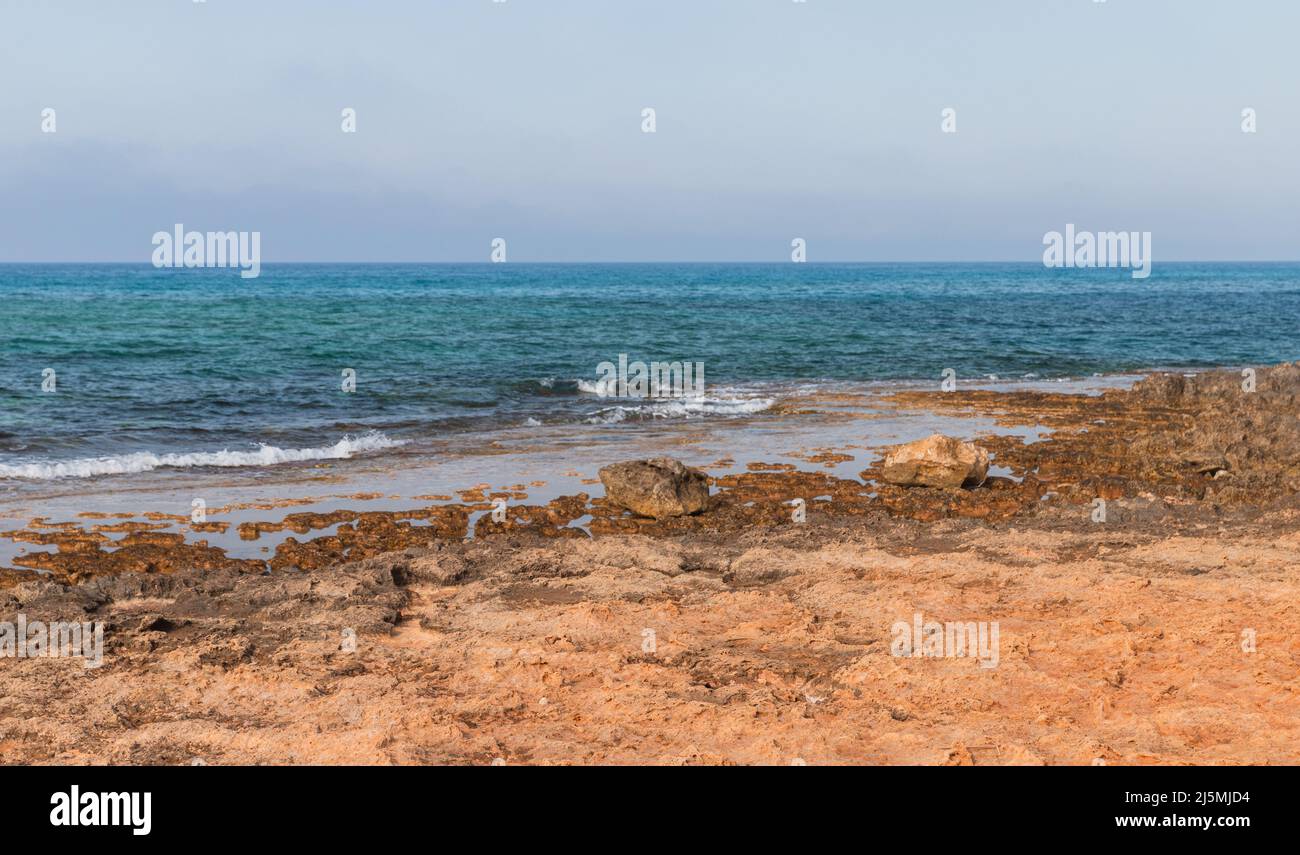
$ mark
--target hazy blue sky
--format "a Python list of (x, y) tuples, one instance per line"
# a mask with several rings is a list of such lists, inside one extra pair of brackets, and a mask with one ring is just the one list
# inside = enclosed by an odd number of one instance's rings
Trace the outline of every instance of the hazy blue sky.
[[(487, 260), (491, 238), (506, 237), (512, 260), (787, 260), (792, 237), (806, 238), (810, 260), (1040, 259), (1042, 234), (1072, 221), (1082, 229), (1152, 231), (1155, 259), (1300, 259), (1300, 4), (1293, 0), (881, 0), (423, 0), (206, 0), (0, 0), (0, 260), (149, 260), (151, 235), (178, 222), (199, 230), (260, 230), (263, 260)], [(641, 109), (657, 110), (657, 134), (641, 133)], [(340, 131), (342, 108), (356, 108), (358, 133)], [(1241, 110), (1257, 110), (1258, 133), (1241, 133)], [(57, 134), (41, 133), (41, 110), (57, 110)], [(939, 130), (944, 107), (957, 110), (957, 134)]]

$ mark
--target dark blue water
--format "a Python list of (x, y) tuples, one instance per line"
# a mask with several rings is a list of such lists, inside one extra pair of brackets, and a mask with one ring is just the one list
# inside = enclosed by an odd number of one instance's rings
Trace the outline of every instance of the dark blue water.
[[(1076, 377), (1157, 367), (1197, 367), (1283, 361), (1300, 357), (1300, 264), (1157, 264), (1148, 280), (1132, 280), (1126, 270), (1048, 270), (1038, 264), (706, 264), (510, 265), (265, 265), (260, 279), (244, 280), (232, 270), (158, 270), (146, 265), (0, 265), (0, 477), (79, 474), (85, 467), (55, 473), (53, 463), (123, 456), (255, 451), (276, 462), (258, 443), (277, 449), (327, 449), (344, 437), (379, 431), (391, 441), (430, 439), (463, 432), (530, 424), (752, 414), (784, 388), (816, 383), (938, 378), (946, 367), (963, 377)], [(631, 359), (703, 362), (708, 392), (697, 406), (614, 408), (611, 401), (579, 391), (578, 380), (595, 381), (599, 362)], [(356, 370), (356, 392), (341, 391), (342, 370)], [(172, 465), (224, 462), (210, 457), (169, 459)], [(55, 370), (56, 391), (42, 392), (44, 369)]]

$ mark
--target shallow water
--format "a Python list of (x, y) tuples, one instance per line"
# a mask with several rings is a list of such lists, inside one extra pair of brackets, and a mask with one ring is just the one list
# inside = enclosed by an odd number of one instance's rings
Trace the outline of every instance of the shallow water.
[[(335, 510), (400, 511), (459, 501), (458, 492), (480, 486), (489, 492), (523, 487), (528, 498), (510, 502), (542, 505), (561, 495), (604, 494), (596, 478), (600, 467), (623, 459), (668, 454), (717, 476), (748, 471), (749, 463), (782, 463), (846, 479), (856, 479), (888, 446), (940, 432), (969, 439), (984, 434), (1018, 435), (1028, 442), (1040, 441), (1047, 432), (1037, 425), (1002, 426), (985, 417), (958, 417), (895, 409), (881, 403), (878, 395), (899, 385), (803, 395), (803, 407), (816, 412), (781, 413), (747, 419), (660, 423), (652, 427), (557, 426), (499, 431), (477, 446), (366, 457), (352, 460), (284, 466), (273, 470), (204, 468), (150, 473), (125, 479), (119, 476), (44, 482), (0, 503), (0, 531), (25, 528), (33, 518), (87, 525), (117, 521), (80, 518), (83, 513), (129, 514), (142, 523), (149, 512), (188, 516), (195, 498), (204, 500), (210, 521), (231, 523), (226, 533), (194, 533), (184, 524), (171, 524), (164, 530), (184, 533), (188, 542), (206, 541), (237, 558), (267, 558), (287, 536), (305, 540), (331, 533), (334, 527), (300, 535), (290, 531), (263, 533), (256, 541), (242, 541), (236, 531), (240, 522), (277, 521), (291, 513), (328, 513)], [(973, 387), (1035, 389), (1088, 395), (1130, 385), (1134, 376), (1112, 376), (1072, 382), (973, 383)], [(53, 548), (0, 540), (0, 567), (22, 552), (53, 551)], [(809, 462), (805, 456), (820, 450), (852, 455), (852, 459), (829, 465)], [(272, 508), (242, 507), (219, 513), (218, 508), (247, 505), (279, 505)]]

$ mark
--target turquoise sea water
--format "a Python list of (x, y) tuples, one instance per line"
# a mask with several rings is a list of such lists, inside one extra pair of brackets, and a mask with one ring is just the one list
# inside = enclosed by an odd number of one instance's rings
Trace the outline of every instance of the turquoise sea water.
[[(938, 381), (945, 367), (964, 379), (1071, 378), (1160, 367), (1185, 368), (1272, 362), (1300, 358), (1300, 264), (1157, 264), (1148, 280), (1132, 280), (1126, 270), (1048, 270), (1037, 264), (660, 264), (510, 265), (264, 265), (260, 279), (243, 280), (236, 270), (158, 270), (146, 265), (0, 265), (0, 480), (27, 481), (192, 466), (272, 464), (379, 451), (394, 444), (536, 424), (595, 424), (619, 430), (668, 418), (761, 418), (771, 403), (801, 387), (900, 380)], [(703, 398), (681, 401), (611, 400), (582, 390), (621, 353), (631, 360), (703, 362), (706, 388)], [(356, 372), (356, 392), (342, 392), (343, 369)], [(55, 391), (42, 391), (47, 368), (54, 371)]]

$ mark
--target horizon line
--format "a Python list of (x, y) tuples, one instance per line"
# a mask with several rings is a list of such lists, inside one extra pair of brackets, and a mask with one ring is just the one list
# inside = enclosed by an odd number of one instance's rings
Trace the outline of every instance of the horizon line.
[[(1041, 260), (1008, 259), (980, 260), (957, 259), (952, 260), (902, 259), (885, 260), (833, 259), (796, 262), (789, 260), (740, 260), (730, 259), (708, 260), (515, 260), (500, 262), (485, 260), (342, 260), (322, 261), (291, 259), (259, 262), (264, 266), (295, 264), (338, 265), (503, 265), (604, 265), (627, 264), (762, 264), (766, 265), (895, 264), (1028, 264), (1042, 266), (1046, 269), (1058, 269), (1042, 264)], [(0, 265), (95, 265), (154, 266), (151, 261), (96, 260), (86, 261), (39, 260), (4, 260)], [(1278, 264), (1300, 263), (1300, 258), (1280, 259), (1217, 259), (1182, 259), (1153, 262), (1153, 268), (1158, 265), (1189, 264)], [(191, 268), (181, 267), (157, 269), (226, 269), (199, 267)], [(1122, 267), (1098, 267), (1094, 269), (1127, 269)]]

